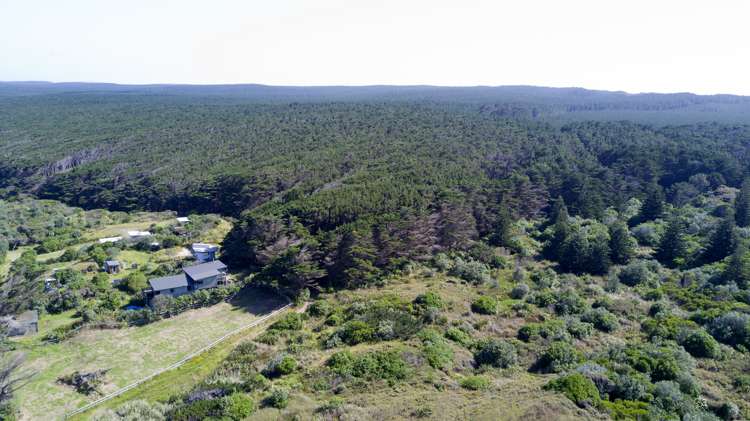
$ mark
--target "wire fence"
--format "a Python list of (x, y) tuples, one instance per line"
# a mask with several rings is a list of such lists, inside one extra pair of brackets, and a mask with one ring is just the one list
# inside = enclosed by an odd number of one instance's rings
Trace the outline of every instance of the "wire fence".
[(238, 328), (226, 334), (203, 347), (191, 353), (180, 360), (147, 376), (112, 393), (96, 400), (65, 415), (65, 419), (82, 413), (102, 403), (125, 393), (163, 373), (177, 368), (183, 365), (190, 360), (207, 351), (228, 338), (244, 330), (254, 327), (291, 307), (291, 302), (282, 307), (244, 326)]

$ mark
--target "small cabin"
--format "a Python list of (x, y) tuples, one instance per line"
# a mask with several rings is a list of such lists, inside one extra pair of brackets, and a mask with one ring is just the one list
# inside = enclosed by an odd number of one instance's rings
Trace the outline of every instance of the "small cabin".
[(177, 217), (176, 219), (179, 224), (183, 225), (189, 223), (190, 221), (188, 217)]
[(110, 274), (112, 274), (119, 273), (121, 269), (121, 264), (119, 261), (115, 260), (108, 260), (104, 262), (104, 271)]

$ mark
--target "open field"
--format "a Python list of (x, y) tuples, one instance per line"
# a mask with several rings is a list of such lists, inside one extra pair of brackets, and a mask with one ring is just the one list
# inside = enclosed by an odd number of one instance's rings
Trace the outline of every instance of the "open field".
[(163, 373), (113, 399), (107, 401), (88, 411), (69, 418), (73, 420), (84, 420), (95, 414), (99, 414), (108, 409), (115, 409), (127, 401), (136, 400), (143, 400), (151, 402), (164, 401), (175, 395), (186, 392), (216, 369), (235, 347), (241, 343), (256, 337), (270, 324), (274, 322), (277, 318), (272, 318), (255, 327), (244, 330), (230, 337), (204, 353), (188, 361), (183, 365), (175, 369)]
[(88, 371), (102, 369), (109, 370), (101, 392), (105, 394), (110, 393), (177, 361), (193, 351), (277, 308), (284, 302), (278, 298), (252, 289), (231, 303), (223, 303), (207, 308), (189, 311), (175, 317), (144, 326), (115, 330), (94, 330), (84, 331), (71, 339), (58, 344), (43, 345), (29, 337), (19, 343), (28, 355), (23, 369), (38, 372), (33, 380), (16, 394), (23, 420), (55, 419), (99, 397), (94, 395), (88, 397), (77, 393), (71, 388), (57, 383), (57, 377), (77, 371)]

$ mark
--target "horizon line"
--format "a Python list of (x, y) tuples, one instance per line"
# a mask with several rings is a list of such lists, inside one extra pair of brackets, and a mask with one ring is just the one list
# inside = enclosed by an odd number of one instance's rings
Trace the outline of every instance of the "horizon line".
[(633, 92), (622, 90), (588, 88), (580, 86), (556, 86), (525, 84), (494, 85), (480, 84), (454, 85), (419, 84), (385, 84), (381, 83), (365, 84), (274, 84), (251, 82), (204, 83), (172, 83), (168, 82), (142, 83), (133, 83), (90, 81), (60, 81), (38, 80), (0, 80), (0, 84), (28, 84), (69, 85), (77, 84), (84, 85), (103, 85), (129, 87), (231, 87), (252, 86), (274, 88), (397, 88), (426, 88), (449, 89), (460, 89), (483, 88), (487, 89), (508, 88), (535, 88), (569, 90), (580, 90), (630, 95), (676, 95), (685, 94), (699, 96), (725, 96), (748, 97), (749, 95), (722, 92), (708, 93), (698, 93), (691, 91), (670, 91), (666, 92), (648, 91)]

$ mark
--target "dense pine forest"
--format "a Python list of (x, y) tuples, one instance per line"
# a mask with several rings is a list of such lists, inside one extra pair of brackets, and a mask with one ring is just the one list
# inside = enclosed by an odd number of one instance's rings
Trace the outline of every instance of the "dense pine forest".
[[(307, 311), (279, 321), (258, 340), (238, 347), (190, 394), (178, 394), (148, 410), (170, 419), (233, 418), (222, 411), (233, 405), (271, 409), (284, 410), (290, 394), (333, 397), (315, 411), (326, 419), (348, 419), (346, 397), (366, 408), (358, 393), (397, 387), (417, 372), (420, 386), (459, 399), (456, 390), (491, 393), (500, 381), (519, 381), (518, 367), (545, 382), (533, 390), (566, 397), (573, 405), (541, 416), (629, 419), (738, 419), (748, 417), (750, 321), (750, 99), (746, 97), (642, 94), (525, 87), (487, 88), (379, 87), (282, 88), (258, 86), (140, 86), (22, 83), (0, 85), (0, 192), (7, 221), (0, 221), (0, 256), (21, 245), (42, 253), (65, 250), (86, 212), (59, 204), (38, 210), (29, 198), (58, 200), (68, 206), (117, 212), (173, 211), (177, 214), (218, 214), (234, 223), (222, 241), (222, 260), (245, 275), (242, 285), (261, 286), (300, 302), (315, 300)], [(38, 290), (21, 288), (41, 273), (30, 253), (10, 267), (16, 290), (2, 292), (14, 311), (25, 309), (18, 297), (27, 293), (32, 307), (59, 312)], [(64, 306), (100, 323), (113, 315), (119, 302), (104, 309), (90, 304), (109, 294), (105, 285), (95, 293), (70, 292), (81, 303)], [(420, 405), (404, 418), (429, 418), (434, 410)], [(61, 223), (47, 227), (37, 213), (54, 211)], [(405, 356), (411, 351), (423, 356), (419, 364)], [(406, 347), (402, 354), (379, 344)], [(194, 398), (208, 391), (221, 398)], [(138, 300), (135, 286), (126, 298)], [(362, 413), (349, 407), (351, 420)], [(164, 227), (162, 240), (172, 236)]]

